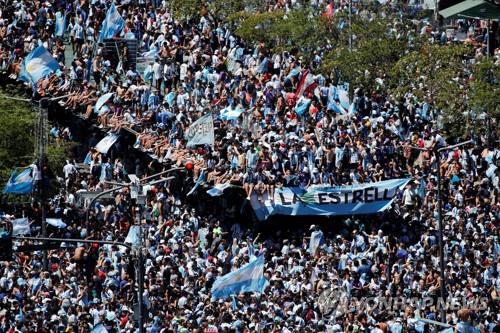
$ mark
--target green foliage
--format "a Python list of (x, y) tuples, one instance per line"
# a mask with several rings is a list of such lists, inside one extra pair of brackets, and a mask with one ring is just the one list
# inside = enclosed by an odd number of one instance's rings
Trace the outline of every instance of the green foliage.
[(11, 172), (15, 167), (28, 165), (33, 162), (34, 140), (34, 135), (35, 115), (30, 104), (25, 102), (3, 98), (4, 90), (0, 92), (0, 133), (2, 133), (0, 137), (0, 184), (5, 184), (9, 177)]
[(450, 137), (464, 137), (471, 131), (471, 125), (468, 115), (468, 71), (465, 65), (465, 57), (472, 55), (473, 50), (462, 44), (441, 45), (424, 43), (420, 49), (410, 53), (399, 60), (392, 69), (391, 74), (394, 80), (390, 91), (398, 98), (410, 92), (420, 101), (428, 100), (436, 109), (441, 110), (441, 125)]
[(169, 3), (170, 10), (176, 18), (181, 19), (187, 19), (201, 15), (204, 13), (205, 1), (201, 0), (170, 0)]
[(242, 12), (236, 13), (230, 16), (230, 21), (235, 28), (235, 34), (252, 44), (262, 43), (267, 50), (274, 52), (290, 51), (309, 60), (314, 54), (313, 52), (326, 44), (328, 37), (332, 35), (331, 23), (322, 17), (318, 16), (313, 16), (310, 11), (297, 9), (286, 13), (281, 10), (269, 12), (256, 13)]
[[(15, 93), (21, 91), (19, 86), (12, 87), (8, 86), (0, 90), (0, 133), (3, 133), (0, 137), (0, 185), (2, 188), (7, 181), (13, 169), (17, 167), (24, 167), (34, 162), (37, 158), (34, 153), (34, 145), (36, 117), (37, 108), (33, 107), (31, 103), (5, 98), (5, 96), (25, 98), (28, 96), (16, 96)], [(47, 156), (50, 169), (56, 174), (61, 174), (65, 161), (75, 143), (67, 142), (59, 142), (51, 138), (47, 150)]]
[(404, 51), (406, 46), (406, 41), (388, 33), (388, 27), (390, 23), (389, 19), (379, 18), (371, 21), (359, 19), (354, 22), (352, 28), (353, 40), (352, 53), (349, 49), (349, 34), (347, 28), (341, 31), (334, 49), (326, 55), (322, 68), (322, 71), (326, 74), (334, 72), (336, 76), (333, 80), (341, 82), (350, 82), (352, 86), (357, 87), (372, 88), (376, 86), (375, 79), (380, 78), (386, 81), (389, 73), (392, 67), (398, 60)]
[(472, 118), (472, 126), (477, 134), (481, 134), (488, 133), (493, 130), (498, 132), (498, 124), (500, 120), (500, 66), (491, 60), (483, 58), (478, 61), (474, 66), (472, 75), (473, 77), (470, 83), (470, 89), (468, 95)]

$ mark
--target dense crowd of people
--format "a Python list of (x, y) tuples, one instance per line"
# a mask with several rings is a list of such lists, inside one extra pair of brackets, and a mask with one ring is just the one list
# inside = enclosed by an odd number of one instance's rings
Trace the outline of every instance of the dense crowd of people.
[[(23, 58), (38, 45), (43, 45), (60, 64), (61, 70), (37, 82), (36, 97), (66, 96), (59, 104), (111, 133), (126, 131), (137, 137), (134, 146), (152, 161), (125, 163), (129, 156), (118, 148), (111, 155), (96, 150), (97, 138), (92, 135), (82, 169), (70, 160), (59, 173), (62, 192), (46, 203), (47, 216), (63, 220), (66, 228), (49, 226), (49, 236), (122, 242), (130, 239), (131, 226), (140, 222), (145, 241), (144, 294), (146, 332), (430, 332), (429, 320), (441, 320), (438, 300), (441, 286), (438, 238), (437, 171), (442, 177), (446, 305), (455, 300), (458, 306), (445, 308), (446, 321), (457, 333), (499, 332), (498, 190), (498, 137), (476, 136), (474, 142), (452, 150), (436, 151), (450, 143), (440, 128), (439, 113), (430, 99), (419, 100), (409, 91), (402, 100), (364, 89), (356, 89), (347, 108), (340, 88), (332, 79), (313, 72), (323, 56), (319, 51), (311, 64), (287, 52), (271, 54), (265, 45), (250, 45), (208, 14), (196, 20), (180, 21), (171, 15), (167, 1), (115, 1), (126, 26), (119, 37), (138, 39), (139, 54), (149, 58), (142, 73), (130, 61), (127, 44), (120, 44), (118, 57), (111, 57), (98, 37), (109, 4), (102, 1), (0, 1), (0, 66), (13, 78), (18, 77)], [(88, 332), (98, 328), (113, 332), (137, 332), (138, 322), (136, 315), (137, 293), (136, 256), (124, 246), (63, 243), (59, 249), (50, 250), (45, 268), (42, 252), (20, 253), (0, 267), (0, 332)], [(387, 211), (371, 216), (330, 220), (307, 218), (315, 223), (294, 223), (260, 229), (248, 222), (248, 197), (268, 194), (271, 199), (276, 188), (285, 186), (350, 185), (407, 177), (412, 179)], [(264, 277), (269, 281), (263, 293), (247, 293), (213, 301), (210, 289), (217, 278), (248, 263), (257, 254), (265, 255)], [(112, 182), (128, 182), (129, 173), (144, 178), (171, 167), (193, 162), (193, 170), (178, 172), (175, 179), (140, 187), (146, 203), (140, 206), (130, 185), (90, 205), (88, 217), (80, 201), (82, 194), (109, 189)], [(215, 144), (188, 148), (185, 133), (191, 124), (209, 111), (214, 117)], [(458, 24), (478, 50), (477, 57), (486, 52), (487, 34), (474, 20), (463, 19)], [(30, 217), (33, 235), (40, 234), (41, 208), (37, 203), (17, 211)], [(205, 196), (204, 188), (230, 183), (233, 190), (243, 195)], [(414, 32), (450, 40), (425, 22), (414, 19)], [(55, 126), (50, 133), (62, 141), (72, 139), (70, 128)], [(316, 251), (310, 251), (310, 233), (323, 231), (323, 241)], [(67, 15), (64, 36), (56, 36), (56, 13)], [(288, 10), (297, 4), (293, 1), (278, 1), (269, 8)], [(429, 300), (424, 302), (383, 305), (380, 300)], [(194, 194), (186, 195), (202, 174), (205, 180)], [(107, 93), (114, 93), (97, 109), (96, 102)], [(378, 299), (378, 306), (367, 307), (366, 298)], [(354, 3), (355, 12), (367, 14), (362, 4)], [(298, 112), (298, 104), (310, 102), (306, 110)], [(312, 5), (322, 8), (329, 5), (320, 1)], [(441, 154), (442, 165), (437, 166), (436, 154)], [(20, 216), (5, 216), (9, 222)], [(499, 62), (498, 49), (492, 52)]]

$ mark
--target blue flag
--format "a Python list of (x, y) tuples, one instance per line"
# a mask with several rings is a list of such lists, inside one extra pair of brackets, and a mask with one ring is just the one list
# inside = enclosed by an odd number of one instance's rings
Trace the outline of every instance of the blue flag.
[(238, 108), (234, 109), (230, 107), (223, 108), (220, 112), (219, 118), (223, 120), (230, 121), (238, 119), (241, 114), (244, 113), (245, 110), (242, 108)]
[(91, 332), (92, 333), (106, 333), (108, 332), (104, 325), (102, 323), (98, 323), (100, 324), (95, 325)]
[(295, 112), (298, 113), (296, 114), (302, 117), (306, 112), (309, 108), (311, 101), (310, 99), (304, 97), (300, 100), (295, 108)]
[(107, 12), (106, 17), (103, 22), (102, 28), (99, 37), (99, 42), (101, 42), (105, 39), (110, 39), (123, 30), (125, 22), (118, 11), (113, 2)]
[(172, 91), (170, 92), (166, 95), (165, 100), (170, 107), (173, 107), (175, 98), (175, 92)]
[(63, 15), (59, 10), (56, 14), (55, 36), (58, 37), (63, 37), (64, 35), (65, 29), (66, 15)]
[(232, 309), (233, 311), (237, 311), (238, 309), (237, 302), (235, 297), (234, 295), (230, 297), (232, 297)]
[(354, 102), (352, 102), (349, 107), (348, 112), (349, 114), (353, 114), (357, 113), (356, 107)]
[(33, 168), (29, 167), (18, 173), (18, 169), (14, 170), (9, 179), (3, 191), (4, 194), (28, 194), (32, 192), (33, 188), (33, 183), (34, 181), (32, 175)]
[(338, 85), (337, 88), (337, 97), (339, 101), (342, 108), (345, 109), (349, 109), (350, 104), (349, 101), (348, 90), (342, 85)]
[(90, 165), (92, 161), (92, 155), (90, 151), (89, 151), (86, 156), (83, 162), (83, 164), (88, 165)]
[(213, 300), (221, 298), (229, 297), (229, 296), (246, 292), (257, 292), (262, 293), (267, 285), (267, 280), (263, 277), (264, 265), (264, 256), (260, 255), (257, 259), (247, 264), (236, 270), (218, 278), (214, 283), (211, 291)]
[(145, 59), (143, 60), (154, 60), (158, 55), (159, 50), (158, 49), (155, 45), (152, 45), (149, 50), (149, 51), (142, 53), (141, 57)]
[(19, 77), (20, 80), (31, 83), (34, 85), (41, 79), (53, 73), (60, 69), (59, 64), (43, 46), (39, 46), (26, 56), (21, 66)]
[(204, 182), (205, 182), (206, 177), (206, 174), (205, 170), (202, 170), (195, 184), (191, 190), (187, 193), (187, 197), (188, 196), (192, 195), (197, 188)]
[(61, 220), (63, 219), (57, 218), (46, 218), (46, 223), (55, 227), (62, 229), (66, 228), (68, 226)]

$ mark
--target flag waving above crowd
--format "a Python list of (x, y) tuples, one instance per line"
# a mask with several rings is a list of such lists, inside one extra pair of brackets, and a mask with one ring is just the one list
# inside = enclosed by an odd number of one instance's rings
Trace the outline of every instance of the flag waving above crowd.
[(60, 68), (58, 63), (51, 55), (43, 46), (39, 46), (30, 53), (25, 57), (21, 66), (21, 70), (19, 75), (19, 79), (26, 82), (36, 85), (39, 80), (55, 72)]
[(99, 41), (101, 42), (107, 39), (111, 39), (119, 34), (123, 29), (125, 25), (125, 22), (118, 11), (113, 1), (106, 14), (106, 16), (102, 25), (101, 31), (99, 35)]
[(13, 171), (2, 193), (9, 194), (29, 194), (33, 191), (34, 181), (33, 169), (30, 167), (22, 169), (17, 169)]

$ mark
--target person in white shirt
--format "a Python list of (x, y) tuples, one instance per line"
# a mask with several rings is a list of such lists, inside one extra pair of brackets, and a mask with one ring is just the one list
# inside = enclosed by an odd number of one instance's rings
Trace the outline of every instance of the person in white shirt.
[(74, 174), (75, 174), (78, 172), (75, 166), (68, 160), (67, 159), (66, 164), (63, 168), (63, 172), (65, 176), (65, 179), (67, 179)]

